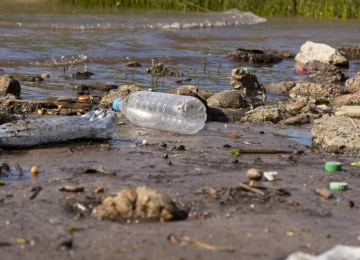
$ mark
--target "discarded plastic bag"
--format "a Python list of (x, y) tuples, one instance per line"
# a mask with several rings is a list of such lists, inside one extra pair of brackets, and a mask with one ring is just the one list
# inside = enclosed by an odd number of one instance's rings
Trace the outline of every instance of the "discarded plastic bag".
[(339, 260), (343, 259), (350, 260), (360, 260), (360, 247), (354, 247), (341, 245), (337, 245), (332, 249), (325, 252), (320, 255), (316, 256), (314, 256), (300, 252), (297, 252), (292, 254), (285, 259), (287, 260)]
[(81, 116), (67, 116), (43, 117), (35, 119), (23, 120), (18, 120), (17, 122), (0, 125), (0, 147), (25, 147), (48, 143), (80, 138), (99, 139), (109, 139), (115, 132), (117, 128), (117, 117), (115, 112), (111, 110), (95, 110)]

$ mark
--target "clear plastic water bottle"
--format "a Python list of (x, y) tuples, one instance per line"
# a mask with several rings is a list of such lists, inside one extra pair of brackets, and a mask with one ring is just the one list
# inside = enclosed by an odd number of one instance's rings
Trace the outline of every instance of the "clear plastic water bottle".
[(192, 134), (197, 132), (204, 127), (207, 117), (205, 105), (198, 99), (194, 97), (188, 96), (146, 91), (136, 91), (123, 99), (119, 98), (113, 101), (113, 109), (116, 111), (121, 111), (129, 121), (136, 125), (151, 128), (183, 134)]

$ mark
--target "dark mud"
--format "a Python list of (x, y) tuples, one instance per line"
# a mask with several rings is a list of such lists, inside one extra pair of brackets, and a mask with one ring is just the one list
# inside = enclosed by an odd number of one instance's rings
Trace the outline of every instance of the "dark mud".
[[(359, 246), (359, 234), (357, 226), (360, 213), (359, 168), (349, 164), (354, 161), (359, 161), (359, 157), (345, 157), (323, 153), (314, 147), (308, 147), (290, 140), (263, 127), (210, 122), (198, 134), (187, 136), (136, 127), (123, 118), (119, 118), (127, 124), (120, 125), (114, 139), (104, 142), (78, 141), (44, 145), (24, 150), (2, 150), (1, 163), (10, 167), (1, 170), (1, 178), (6, 184), (0, 187), (0, 247), (2, 259), (204, 259), (284, 259), (293, 252), (298, 251), (319, 254), (338, 244)], [(123, 223), (99, 220), (91, 215), (92, 210), (106, 194), (112, 195), (129, 186), (134, 188), (145, 185), (168, 194), (180, 209), (188, 215), (187, 219), (163, 223), (136, 219)], [(258, 181), (252, 185), (264, 192), (264, 196), (237, 188), (239, 182), (249, 183), (245, 173), (250, 168), (256, 168), (262, 171), (278, 171), (277, 182)], [(329, 200), (315, 193), (315, 189), (328, 186), (331, 181), (347, 182), (349, 187), (347, 191), (335, 192)], [(240, 154), (235, 157), (230, 154), (230, 149), (277, 150), (287, 151), (304, 150), (304, 154)], [(343, 162), (342, 172), (329, 173), (324, 170), (325, 160)], [(30, 168), (35, 165), (40, 168), (37, 176), (30, 175)], [(75, 192), (60, 189), (65, 186), (76, 186)], [(230, 134), (237, 134), (239, 138), (226, 138)], [(100, 188), (104, 188), (104, 193), (96, 192)], [(147, 139), (147, 146), (141, 145)], [(203, 192), (211, 188), (211, 192)]]

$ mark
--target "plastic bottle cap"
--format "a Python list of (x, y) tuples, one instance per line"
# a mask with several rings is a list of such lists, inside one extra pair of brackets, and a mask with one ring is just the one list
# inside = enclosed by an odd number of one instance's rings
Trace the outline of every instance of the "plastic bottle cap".
[(113, 110), (118, 111), (116, 112), (121, 112), (121, 108), (120, 110), (122, 100), (123, 100), (122, 98), (118, 98), (114, 100), (113, 103), (113, 107), (112, 105)]
[(325, 170), (328, 171), (341, 171), (342, 169), (342, 164), (339, 162), (326, 162), (325, 165)]
[(330, 185), (330, 190), (338, 190), (338, 191), (342, 190), (346, 190), (348, 185), (347, 183), (341, 182), (331, 182)]

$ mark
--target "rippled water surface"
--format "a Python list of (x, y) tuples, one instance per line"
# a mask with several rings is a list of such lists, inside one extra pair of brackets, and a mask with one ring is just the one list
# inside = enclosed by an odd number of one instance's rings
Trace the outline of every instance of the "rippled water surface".
[[(359, 45), (360, 25), (359, 20), (319, 19), (292, 17), (273, 18), (269, 17), (262, 18), (249, 13), (244, 13), (232, 10), (226, 12), (202, 13), (132, 10), (80, 10), (53, 4), (48, 1), (0, 1), (0, 69), (18, 79), (33, 76), (38, 76), (42, 73), (49, 73), (51, 77), (42, 83), (22, 82), (22, 99), (43, 99), (54, 100), (61, 96), (76, 96), (74, 90), (66, 88), (67, 84), (76, 81), (70, 77), (75, 72), (88, 70), (96, 74), (89, 80), (82, 80), (86, 84), (111, 82), (118, 85), (131, 84), (163, 91), (179, 86), (174, 79), (165, 78), (156, 81), (143, 70), (154, 62), (162, 61), (175, 68), (182, 70), (185, 74), (184, 78), (191, 78), (190, 84), (194, 84), (205, 90), (215, 92), (230, 89), (229, 81), (221, 78), (230, 75), (232, 68), (246, 67), (257, 75), (259, 81), (265, 86), (270, 83), (285, 80), (298, 80), (302, 77), (296, 74), (294, 68), (300, 65), (291, 60), (285, 60), (279, 64), (263, 66), (245, 63), (238, 63), (226, 58), (226, 54), (240, 47), (250, 49), (271, 49), (289, 52), (295, 55), (307, 40), (324, 43), (334, 47)], [(352, 76), (359, 70), (360, 62), (352, 61), (349, 69), (344, 71), (347, 76)], [(136, 61), (142, 64), (142, 68), (129, 68), (122, 65), (129, 61)], [(275, 96), (269, 95), (270, 100)]]

